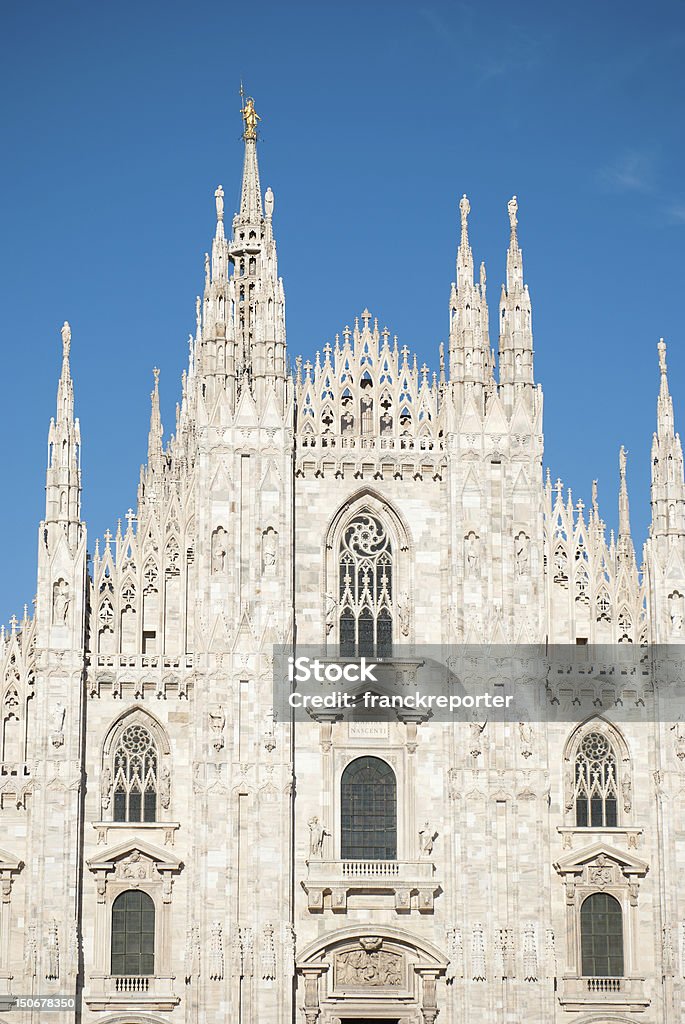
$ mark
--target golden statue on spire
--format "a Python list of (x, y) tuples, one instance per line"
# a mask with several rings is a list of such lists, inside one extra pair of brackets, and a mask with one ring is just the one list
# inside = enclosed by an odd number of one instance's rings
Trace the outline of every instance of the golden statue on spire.
[[(260, 116), (256, 112), (253, 98), (248, 96), (245, 101), (245, 106), (240, 110), (245, 124), (245, 129), (242, 137), (246, 140), (257, 140), (257, 122), (261, 120)], [(241, 85), (241, 97), (243, 96), (242, 87)]]

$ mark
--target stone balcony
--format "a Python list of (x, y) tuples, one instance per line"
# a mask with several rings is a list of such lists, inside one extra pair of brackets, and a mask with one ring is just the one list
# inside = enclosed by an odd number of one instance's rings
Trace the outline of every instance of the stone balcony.
[(85, 1000), (91, 1010), (108, 1010), (121, 1009), (129, 1011), (136, 1009), (146, 1010), (171, 1011), (180, 1001), (180, 997), (174, 994), (173, 988), (174, 976), (131, 975), (129, 976), (113, 975), (93, 976)]
[(348, 896), (384, 895), (394, 899), (395, 910), (399, 913), (417, 910), (421, 913), (433, 913), (435, 897), (443, 890), (435, 877), (435, 865), (429, 860), (402, 861), (390, 860), (312, 860), (307, 861), (307, 878), (301, 883), (308, 896), (308, 908), (310, 912), (322, 912), (327, 909), (340, 913), (347, 910)]
[(583, 1011), (596, 1008), (606, 1012), (611, 1009), (632, 1012), (642, 1011), (649, 1006), (650, 1000), (645, 993), (645, 979), (639, 978), (595, 976), (591, 977), (565, 977), (560, 980), (559, 1004), (569, 1011)]

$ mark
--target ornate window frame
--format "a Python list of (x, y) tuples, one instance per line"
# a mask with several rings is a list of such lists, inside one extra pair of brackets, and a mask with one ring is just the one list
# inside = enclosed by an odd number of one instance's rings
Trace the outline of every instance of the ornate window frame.
[(386, 532), (391, 546), (393, 578), (392, 623), (392, 646), (413, 642), (414, 632), (414, 557), (410, 531), (403, 517), (389, 501), (368, 487), (364, 487), (348, 498), (336, 511), (330, 520), (324, 535), (324, 554), (321, 580), (323, 641), (334, 647), (339, 647), (339, 625), (340, 621), (339, 590), (340, 552), (345, 533), (351, 522), (359, 515), (367, 514), (380, 521)]
[[(91, 1009), (124, 1008), (132, 1003), (159, 1010), (171, 1010), (181, 1000), (173, 992), (173, 973), (171, 908), (173, 879), (185, 865), (177, 858), (136, 837), (106, 850), (86, 862), (94, 877), (97, 890), (94, 934), (93, 967), (86, 993), (86, 1002)], [(154, 975), (116, 976), (111, 975), (112, 911), (115, 899), (129, 889), (139, 889), (152, 898), (155, 909), (155, 924)]]
[[(600, 716), (593, 716), (578, 725), (568, 738), (565, 748), (563, 765), (564, 829), (578, 830), (581, 834), (599, 830), (603, 832), (609, 830), (624, 830), (633, 824), (633, 781), (632, 762), (627, 744), (620, 730)], [(576, 763), (584, 738), (593, 733), (597, 733), (609, 743), (615, 759), (616, 775), (617, 820), (615, 825), (578, 825), (576, 817), (576, 800), (577, 794)], [(587, 820), (591, 820), (589, 812)]]
[[(138, 707), (133, 707), (120, 714), (110, 726), (102, 746), (101, 757), (100, 788), (100, 797), (101, 819), (109, 825), (135, 827), (142, 825), (150, 827), (169, 821), (171, 814), (172, 786), (171, 749), (166, 731), (157, 718), (148, 710)], [(150, 733), (157, 750), (157, 806), (155, 820), (151, 822), (119, 821), (114, 820), (115, 755), (124, 732), (132, 725), (142, 726)]]

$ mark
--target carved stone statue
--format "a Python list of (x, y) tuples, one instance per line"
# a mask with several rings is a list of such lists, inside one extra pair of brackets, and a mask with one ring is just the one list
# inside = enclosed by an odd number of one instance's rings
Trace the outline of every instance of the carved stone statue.
[(163, 765), (159, 785), (159, 794), (161, 807), (166, 810), (170, 807), (170, 784), (171, 780), (169, 768), (165, 765)]
[(529, 567), (529, 538), (523, 531), (518, 534), (515, 543), (516, 571), (519, 576), (527, 575)]
[(326, 633), (329, 634), (333, 629), (335, 625), (335, 621), (337, 606), (337, 601), (332, 593), (328, 592), (325, 596), (325, 615)]
[(209, 710), (209, 718), (210, 728), (213, 734), (212, 745), (217, 752), (223, 748), (224, 744), (223, 735), (222, 735), (225, 723), (225, 715), (222, 706), (215, 706)]
[(631, 780), (627, 773), (625, 773), (622, 778), (621, 783), (621, 788), (623, 800), (623, 810), (627, 813), (631, 810), (632, 802), (632, 787)]
[(270, 527), (263, 533), (262, 546), (263, 572), (269, 574), (275, 572), (277, 563), (278, 545), (278, 533)]
[(434, 843), (438, 833), (427, 820), (423, 825), (419, 832), (419, 851), (421, 857), (428, 857), (432, 854)]
[(107, 810), (110, 806), (112, 787), (112, 775), (110, 767), (107, 764), (103, 769), (101, 782), (102, 802), (103, 809)]
[(398, 614), (400, 629), (403, 636), (409, 636), (410, 624), (409, 601), (408, 593), (404, 591), (401, 596), (398, 605)]
[(265, 194), (265, 213), (266, 219), (271, 219), (273, 215), (274, 203), (274, 194), (271, 188), (268, 187)]
[(478, 535), (472, 531), (465, 537), (465, 558), (467, 574), (471, 577), (475, 577), (478, 573), (479, 569), (480, 541)]
[(53, 747), (58, 747), (62, 746), (64, 739), (63, 729), (66, 711), (65, 707), (61, 702), (57, 702), (54, 706), (50, 714), (50, 720), (51, 740)]
[(314, 816), (309, 820), (308, 825), (310, 832), (310, 857), (319, 858), (323, 857), (323, 847), (325, 836), (329, 834), (320, 822), (318, 816)]
[(533, 735), (533, 730), (531, 724), (527, 722), (519, 722), (518, 726), (519, 730), (521, 753), (524, 757), (528, 757), (532, 755)]
[(470, 210), (470, 203), (465, 193), (459, 203), (461, 219), (461, 228), (463, 234), (467, 229), (467, 221)]
[(471, 742), (471, 747), (470, 751), (473, 757), (479, 756), (482, 752), (483, 738), (483, 734), (487, 724), (487, 720), (481, 724), (476, 721), (470, 722)]
[(212, 550), (211, 554), (212, 568), (213, 574), (224, 572), (227, 552), (226, 539), (226, 532), (222, 527), (218, 527), (214, 532), (212, 538)]
[(672, 636), (681, 636), (683, 631), (683, 621), (684, 617), (683, 606), (683, 597), (678, 591), (674, 591), (669, 597), (669, 612)]
[(70, 351), (71, 335), (71, 330), (70, 325), (66, 320), (61, 329), (61, 334), (63, 346), (63, 353), (64, 357), (68, 356)]
[(513, 196), (509, 201), (507, 205), (511, 231), (514, 233), (517, 226), (517, 212), (518, 208), (517, 197)]
[(217, 218), (218, 221), (223, 221), (224, 215), (224, 193), (221, 183), (214, 192), (215, 198)]
[(54, 584), (53, 593), (53, 622), (57, 625), (66, 625), (70, 606), (70, 592), (69, 587), (65, 580), (60, 579)]

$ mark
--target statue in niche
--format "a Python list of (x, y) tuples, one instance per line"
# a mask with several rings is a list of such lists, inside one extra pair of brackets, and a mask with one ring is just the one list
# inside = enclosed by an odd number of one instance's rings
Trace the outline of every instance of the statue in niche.
[(681, 765), (685, 765), (685, 726), (682, 721), (678, 720), (671, 728), (674, 733), (674, 749), (675, 755), (678, 759)]
[(225, 722), (225, 715), (222, 707), (218, 705), (210, 709), (209, 714), (209, 718), (210, 728), (214, 737), (212, 743), (214, 749), (218, 752), (223, 748), (224, 744), (223, 733)]
[(530, 542), (528, 537), (522, 530), (517, 536), (515, 540), (515, 555), (516, 571), (519, 576), (527, 575), (529, 570), (529, 548)]
[(225, 569), (227, 551), (226, 538), (226, 533), (223, 527), (218, 527), (214, 532), (212, 536), (212, 549), (211, 553), (212, 573), (216, 574), (222, 573)]
[(276, 572), (277, 557), (278, 533), (270, 526), (263, 534), (262, 549), (263, 573), (270, 574)]
[(519, 722), (518, 724), (520, 744), (521, 754), (526, 758), (530, 757), (533, 752), (533, 730), (531, 724), (527, 722)]
[(479, 569), (480, 541), (478, 535), (472, 531), (465, 537), (465, 559), (467, 575), (471, 577), (477, 576)]
[(683, 631), (683, 597), (678, 591), (674, 591), (669, 597), (669, 612), (671, 627), (671, 636), (681, 636)]
[(53, 590), (53, 623), (57, 625), (66, 625), (70, 606), (70, 592), (69, 587), (65, 580), (60, 578), (54, 585)]
[(438, 834), (432, 825), (427, 820), (419, 832), (419, 852), (421, 857), (428, 857), (432, 854), (435, 840)]
[(57, 702), (50, 714), (50, 726), (52, 734), (52, 741), (55, 746), (61, 745), (63, 741), (63, 732), (66, 710), (65, 706), (61, 702)]
[(322, 824), (317, 816), (314, 816), (309, 820), (308, 825), (310, 832), (310, 857), (321, 859), (323, 855), (324, 838), (329, 834)]
[(487, 720), (481, 724), (475, 720), (470, 723), (471, 741), (471, 746), (470, 753), (475, 758), (482, 754), (482, 749), (484, 741), (483, 734), (487, 724)]

